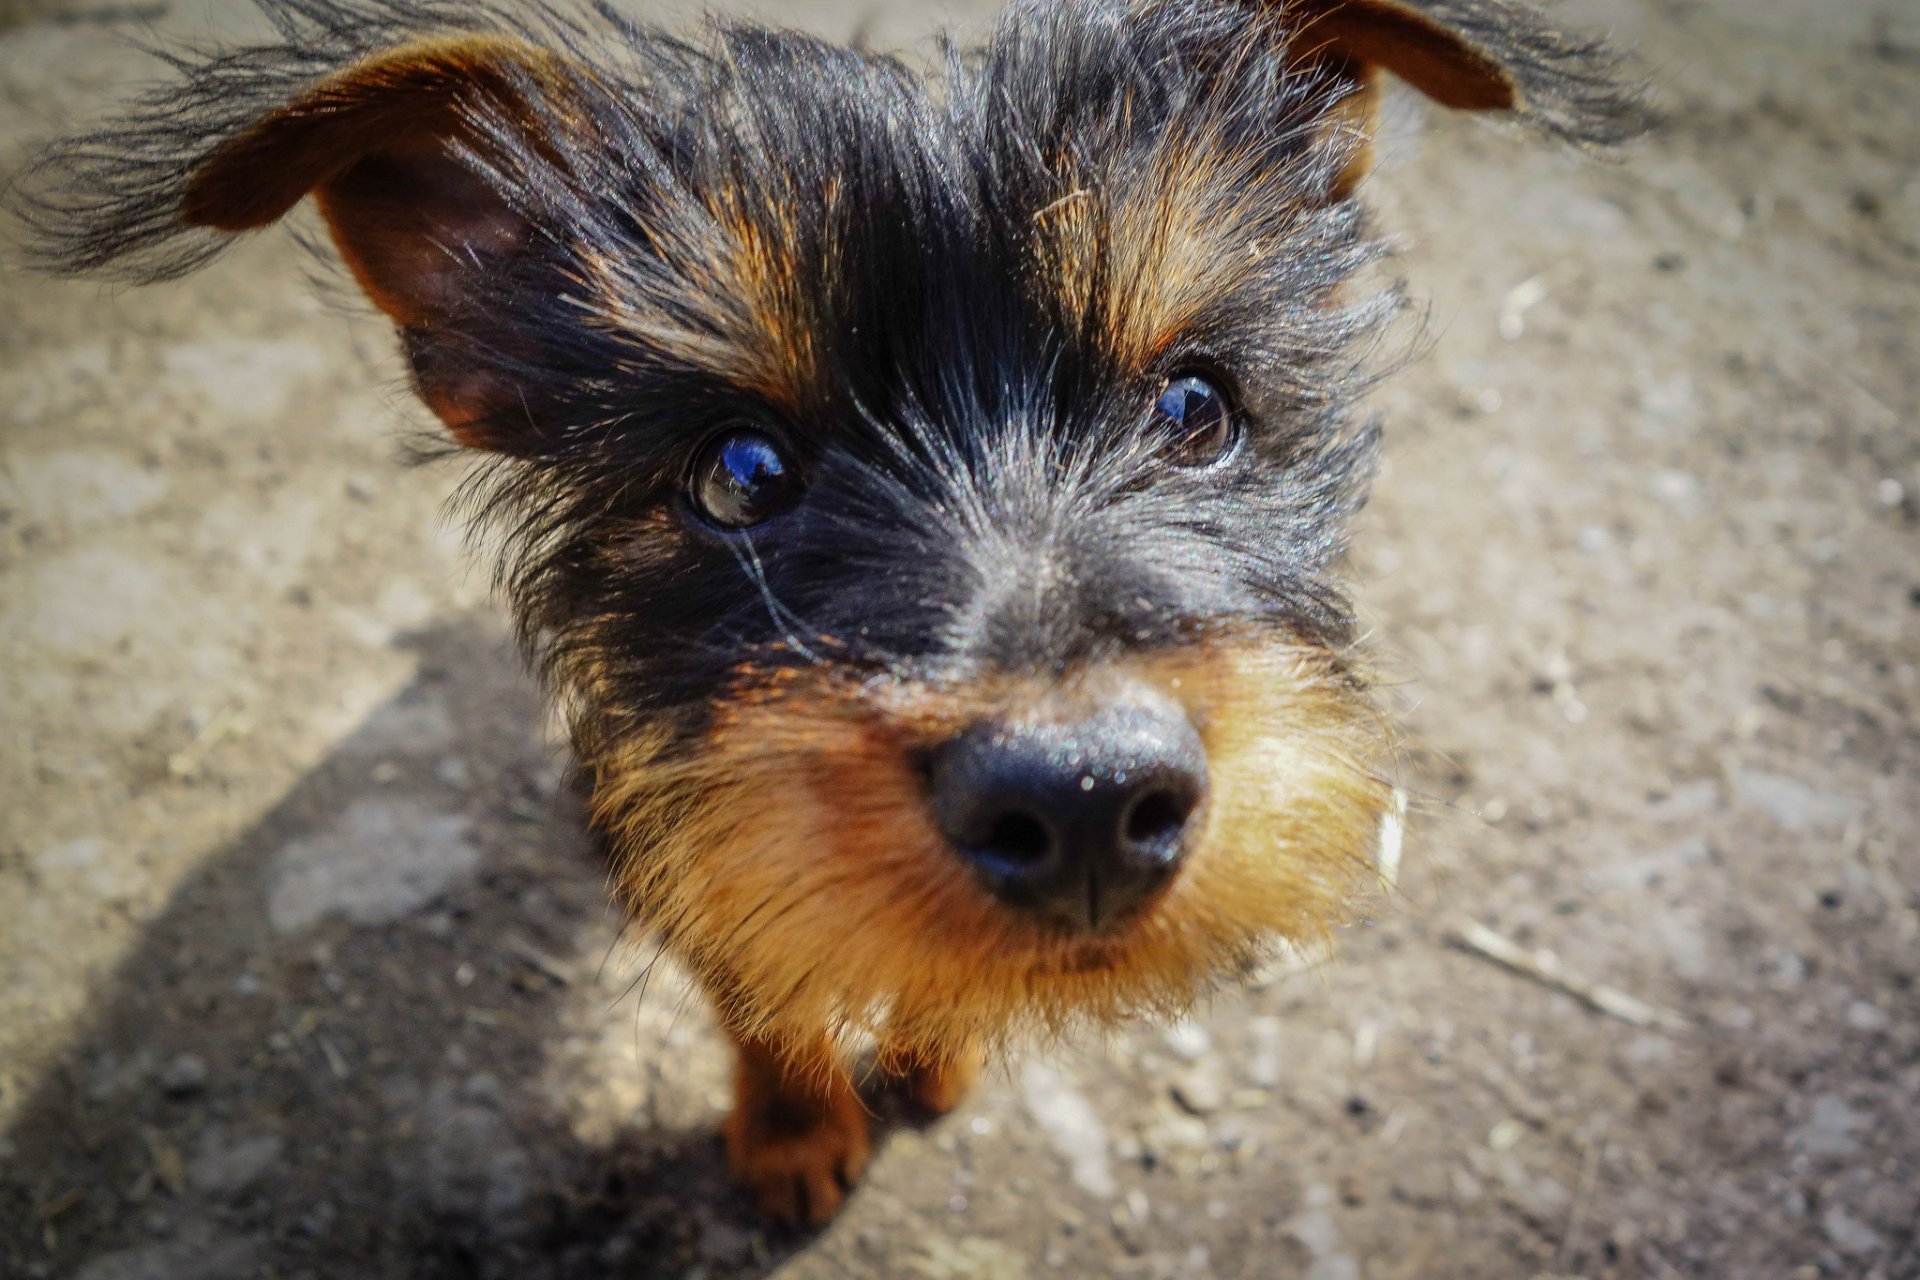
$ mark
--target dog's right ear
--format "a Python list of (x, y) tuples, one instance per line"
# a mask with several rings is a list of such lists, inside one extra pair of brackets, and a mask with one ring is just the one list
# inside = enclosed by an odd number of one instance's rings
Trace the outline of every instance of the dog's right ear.
[(549, 154), (556, 120), (565, 120), (576, 73), (562, 57), (511, 36), (464, 32), (395, 43), (316, 76), (307, 68), (263, 62), (242, 76), (232, 61), (190, 66), (182, 104), (50, 148), (16, 198), (40, 263), (57, 271), (147, 281), (183, 274), (213, 255), (232, 234), (271, 225), (311, 194), (342, 258), (367, 296), (401, 330), (422, 397), (463, 445), (510, 449), (497, 430), (517, 394), (509, 379), (477, 360), (457, 356), (463, 322), (486, 304), (487, 280), (511, 269), (533, 226), (486, 171), (490, 154), (503, 144)]
[(343, 258), (372, 301), (402, 328), (431, 323), (459, 302), (462, 273), (517, 251), (528, 228), (525, 220), (456, 152), (481, 146), (477, 122), (489, 118), (531, 132), (527, 94), (541, 85), (560, 91), (555, 58), (536, 48), (504, 37), (473, 36), (416, 42), (363, 60), (324, 79), (220, 144), (189, 177), (178, 208), (184, 224), (226, 232), (253, 230), (276, 221), (311, 193)]

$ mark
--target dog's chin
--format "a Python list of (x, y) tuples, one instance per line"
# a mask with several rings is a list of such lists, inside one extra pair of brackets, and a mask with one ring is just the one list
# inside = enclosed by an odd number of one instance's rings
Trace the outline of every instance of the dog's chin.
[[(1125, 958), (1123, 949), (1108, 941), (1103, 940), (1075, 944), (1050, 966), (1055, 971), (1067, 974), (1086, 974), (1112, 970), (1121, 966)], [(1044, 968), (1037, 966), (1044, 973)]]
[(1128, 911), (1096, 931), (1077, 926), (1033, 917), (1009, 907), (995, 906), (1008, 916), (1008, 933), (1024, 938), (1030, 958), (1029, 973), (1042, 981), (1048, 976), (1122, 971), (1150, 941), (1159, 923), (1157, 917), (1174, 892), (1171, 884), (1148, 901)]

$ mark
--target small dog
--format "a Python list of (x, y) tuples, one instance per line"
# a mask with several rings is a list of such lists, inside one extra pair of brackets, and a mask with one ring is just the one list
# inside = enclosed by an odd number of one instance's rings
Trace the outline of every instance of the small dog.
[(264, 0), (278, 43), (173, 63), (181, 78), (110, 127), (52, 148), (15, 198), (42, 261), (56, 270), (153, 282), (182, 274), (312, 197), (351, 276), (397, 328), (419, 395), (458, 444), (485, 454), (486, 521), (504, 533), (502, 581), (527, 649), (571, 714), (572, 740), (625, 905), (698, 976), (739, 1050), (729, 1161), (769, 1214), (799, 1223), (830, 1218), (869, 1155), (866, 1115), (844, 1062), (850, 1040), (871, 1035), (881, 1067), (933, 1112), (956, 1104), (982, 1060), (1020, 1035), (1178, 1012), (1277, 944), (1321, 939), (1363, 901), (1394, 790), (1334, 565), (1372, 472), (1378, 431), (1354, 412), (1374, 339), (1398, 300), (1351, 283), (1381, 252), (1357, 201), (1385, 71), (1451, 108), (1510, 113), (1551, 137), (1603, 146), (1636, 132), (1644, 112), (1605, 51), (1504, 0), (1016, 0), (990, 37), (924, 78), (894, 59), (743, 24), (689, 44), (615, 15), (438, 0)]

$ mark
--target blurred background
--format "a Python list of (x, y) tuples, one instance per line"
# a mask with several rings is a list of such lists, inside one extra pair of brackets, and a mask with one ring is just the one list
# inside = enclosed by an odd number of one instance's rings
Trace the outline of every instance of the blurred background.
[[(1319, 966), (1279, 968), (1183, 1024), (1017, 1059), (938, 1125), (893, 1130), (847, 1213), (814, 1240), (766, 1234), (726, 1182), (715, 1130), (727, 1098), (727, 1050), (676, 976), (626, 946), (558, 781), (561, 755), (445, 503), (458, 468), (399, 466), (407, 407), (387, 326), (316, 302), (291, 238), (265, 234), (190, 281), (133, 293), (0, 273), (0, 1276), (120, 1280), (280, 1277), (1309, 1277), (1920, 1277), (1920, 738), (1915, 719), (1920, 640), (1920, 10), (1906, 0), (1582, 0), (1563, 9), (1639, 48), (1668, 121), (1618, 163), (1593, 163), (1396, 97), (1373, 197), (1427, 318), (1432, 350), (1381, 394), (1390, 457), (1351, 567), (1411, 730), (1407, 781), (1419, 793), (1398, 897)], [(238, 37), (260, 30), (239, 0), (0, 0), (0, 172), (158, 73), (137, 39)], [(939, 27), (979, 31), (992, 5), (765, 0), (761, 15), (920, 51)], [(1520, 949), (1520, 972), (1491, 962), (1479, 926)], [(1607, 1013), (1576, 997), (1584, 983), (1630, 998)], [(644, 11), (680, 23), (695, 7), (677, 0)]]

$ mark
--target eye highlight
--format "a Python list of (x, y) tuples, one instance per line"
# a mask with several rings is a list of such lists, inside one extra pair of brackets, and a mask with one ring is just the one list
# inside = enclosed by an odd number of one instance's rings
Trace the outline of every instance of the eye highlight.
[(696, 510), (711, 523), (728, 530), (744, 529), (761, 523), (794, 505), (803, 489), (798, 475), (779, 444), (767, 434), (747, 429), (735, 429), (717, 436), (703, 448), (696, 461), (689, 484), (689, 498)]
[(1156, 399), (1152, 410), (1153, 424), (1163, 440), (1161, 455), (1176, 466), (1198, 468), (1212, 465), (1231, 453), (1238, 437), (1234, 416), (1225, 393), (1212, 380), (1197, 374), (1184, 374), (1170, 379)]

